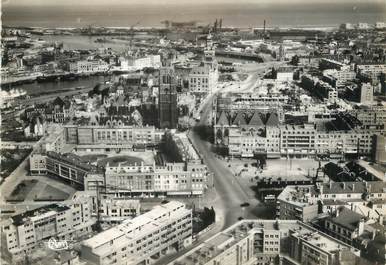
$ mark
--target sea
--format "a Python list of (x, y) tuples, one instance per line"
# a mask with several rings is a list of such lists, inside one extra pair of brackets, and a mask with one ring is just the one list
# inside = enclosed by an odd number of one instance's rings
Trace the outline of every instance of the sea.
[(343, 23), (356, 23), (361, 22), (374, 23), (380, 21), (386, 21), (386, 3), (381, 1), (342, 1), (319, 3), (312, 3), (312, 0), (307, 3), (299, 4), (292, 1), (281, 1), (281, 4), (273, 4), (261, 3), (257, 0), (254, 4), (211, 4), (209, 0), (207, 5), (199, 4), (164, 4), (142, 5), (138, 4), (116, 5), (97, 5), (57, 6), (53, 5), (35, 6), (20, 6), (2, 5), (2, 24), (8, 26), (21, 26), (51, 28), (68, 28), (93, 26), (116, 27), (130, 27), (134, 25), (138, 27), (163, 27), (162, 21), (168, 20), (181, 22), (186, 21), (194, 21), (203, 26), (214, 23), (215, 19), (221, 18), (225, 27), (256, 28), (261, 28), (265, 19), (268, 27), (286, 27), (313, 28), (336, 27)]

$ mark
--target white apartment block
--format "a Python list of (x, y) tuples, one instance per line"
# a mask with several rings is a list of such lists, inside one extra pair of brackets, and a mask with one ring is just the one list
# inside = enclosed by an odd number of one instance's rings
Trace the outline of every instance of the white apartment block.
[(82, 242), (81, 249), (81, 258), (98, 265), (127, 264), (125, 265), (148, 264), (151, 256), (162, 253), (170, 248), (174, 247), (178, 250), (190, 245), (192, 240), (192, 211), (179, 202), (173, 201), (166, 204), (157, 206), (152, 210), (131, 220), (125, 220), (120, 224), (112, 228), (102, 232), (91, 238)]
[(5, 246), (9, 256), (13, 260), (20, 258), (24, 258), (24, 253), (28, 253), (35, 250), (41, 242), (47, 241), (51, 238), (62, 240), (80, 237), (86, 233), (91, 232), (91, 225), (95, 222), (91, 215), (91, 207), (88, 201), (76, 201), (71, 204), (53, 204), (45, 206), (16, 215), (7, 220), (7, 224), (2, 226), (2, 236), (5, 241)]
[(315, 152), (315, 146), (316, 130), (315, 125), (311, 124), (306, 124), (297, 126), (293, 125), (284, 125), (280, 127), (281, 135), (281, 140), (280, 145), (282, 155), (283, 154), (299, 156), (304, 156), (313, 155)]
[(335, 69), (328, 69), (323, 71), (323, 75), (330, 80), (335, 82), (335, 87), (340, 88), (338, 87), (342, 87), (349, 81), (351, 81), (355, 79), (356, 78), (356, 74), (355, 72), (348, 69), (340, 70), (339, 71)]
[(161, 59), (160, 55), (150, 55), (142, 58), (138, 58), (134, 60), (134, 68), (136, 69), (151, 68), (158, 68), (162, 66)]
[(371, 154), (373, 146), (372, 133), (367, 130), (335, 131), (326, 131), (318, 129), (312, 124), (306, 124), (304, 125), (284, 125), (273, 127), (266, 127), (265, 137), (259, 135), (250, 131), (243, 131), (238, 127), (229, 127), (228, 146), (229, 156), (253, 157), (256, 154), (266, 153), (268, 157), (288, 156), (305, 157), (312, 156), (318, 154), (354, 154), (358, 153), (367, 155)]
[(84, 150), (89, 151), (105, 149), (105, 151), (131, 149), (137, 145), (148, 145), (153, 146), (159, 144), (164, 134), (164, 130), (159, 130), (152, 126), (134, 127), (136, 126), (126, 126), (118, 122), (119, 123), (114, 123), (109, 126), (97, 125), (78, 126), (76, 125), (68, 125), (64, 126), (64, 131), (66, 143), (75, 144), (77, 145), (77, 150)]
[(145, 164), (141, 163), (128, 166), (112, 166), (106, 165), (105, 174), (90, 174), (85, 177), (85, 190), (91, 190), (96, 189), (95, 185), (96, 181), (106, 187), (106, 194), (114, 194), (119, 197), (125, 196), (134, 197), (138, 196), (141, 197), (146, 196), (153, 197), (159, 195), (196, 195), (203, 194), (207, 186), (208, 174), (206, 165), (193, 163), (166, 163), (165, 165)]
[(196, 66), (194, 66), (190, 72), (189, 77), (189, 91), (195, 93), (212, 93), (215, 88), (217, 87), (218, 77), (218, 71), (217, 67), (213, 67), (209, 64), (201, 63), (200, 65)]
[(101, 60), (86, 60), (82, 61), (78, 61), (70, 64), (70, 72), (83, 73), (87, 73), (104, 72), (109, 70), (109, 64)]
[(325, 234), (299, 221), (291, 220), (243, 220), (220, 232), (170, 263), (168, 265), (236, 265), (292, 264), (327, 265), (339, 264), (342, 260), (344, 256), (350, 256), (351, 260), (357, 259), (359, 255), (359, 250), (355, 249), (348, 245)]
[(365, 105), (369, 104), (373, 104), (374, 100), (373, 94), (374, 96), (374, 90), (373, 86), (369, 83), (366, 84), (362, 84), (362, 86), (360, 90), (361, 91), (360, 98), (360, 103)]

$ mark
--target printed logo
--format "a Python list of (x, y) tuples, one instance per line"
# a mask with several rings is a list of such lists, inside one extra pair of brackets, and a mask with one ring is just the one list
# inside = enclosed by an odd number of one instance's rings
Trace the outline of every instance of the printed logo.
[(48, 242), (47, 243), (47, 247), (52, 250), (58, 251), (61, 250), (65, 250), (69, 248), (68, 243), (66, 240), (57, 241), (55, 238), (50, 238)]

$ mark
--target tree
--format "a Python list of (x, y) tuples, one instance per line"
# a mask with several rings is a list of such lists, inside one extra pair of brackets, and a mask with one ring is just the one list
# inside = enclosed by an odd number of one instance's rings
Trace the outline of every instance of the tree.
[(293, 55), (295, 56), (292, 56), (290, 63), (291, 65), (298, 66), (299, 62), (299, 57), (297, 55)]

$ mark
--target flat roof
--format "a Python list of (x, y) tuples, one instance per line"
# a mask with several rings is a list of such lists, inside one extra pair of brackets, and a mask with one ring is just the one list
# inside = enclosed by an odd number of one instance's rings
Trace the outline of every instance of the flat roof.
[(20, 214), (12, 216), (11, 218), (14, 225), (19, 226), (24, 224), (26, 220), (31, 219), (36, 219), (46, 216), (44, 215), (49, 215), (68, 210), (70, 207), (64, 204), (51, 204), (32, 210), (30, 210)]
[(91, 248), (92, 248), (94, 253), (98, 253), (102, 255), (110, 249), (97, 249), (101, 246), (109, 242), (114, 241), (114, 245), (117, 247), (121, 245), (127, 244), (127, 241), (139, 238), (143, 235), (148, 233), (159, 228), (166, 219), (160, 220), (160, 217), (164, 216), (167, 214), (173, 214), (177, 208), (183, 208), (187, 210), (182, 202), (172, 201), (165, 204), (155, 206), (152, 210), (130, 220), (125, 220), (120, 224), (114, 227), (100, 233), (82, 242), (82, 244)]
[(277, 198), (279, 200), (286, 201), (298, 206), (314, 205), (315, 204), (316, 206), (316, 201), (311, 200), (313, 199), (311, 198), (316, 196), (316, 193), (313, 185), (305, 185), (303, 186), (286, 186), (282, 192), (281, 192)]
[[(222, 253), (231, 246), (239, 242), (247, 237), (252, 236), (256, 233), (263, 233), (267, 232), (272, 233), (274, 230), (283, 235), (282, 231), (288, 231), (288, 234), (298, 237), (305, 240), (307, 244), (310, 244), (324, 251), (331, 252), (346, 249), (351, 249), (352, 247), (323, 233), (308, 225), (299, 221), (293, 220), (242, 220), (223, 231), (218, 233), (183, 255), (168, 264), (179, 265), (189, 265), (204, 264)], [(222, 244), (227, 246), (221, 247)], [(279, 252), (283, 252), (281, 248)]]

